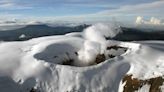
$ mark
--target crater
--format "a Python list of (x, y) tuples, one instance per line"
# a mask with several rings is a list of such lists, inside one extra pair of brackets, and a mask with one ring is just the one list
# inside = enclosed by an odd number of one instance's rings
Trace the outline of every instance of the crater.
[(80, 61), (78, 57), (79, 53), (78, 52), (78, 48), (71, 46), (73, 45), (67, 44), (61, 43), (63, 44), (53, 44), (48, 46), (40, 52), (35, 54), (34, 57), (35, 58), (38, 60), (44, 60), (46, 62), (62, 65), (66, 65), (80, 67), (95, 65), (103, 62), (108, 59), (113, 58), (117, 56), (119, 56), (123, 54), (127, 51), (127, 48), (118, 46), (117, 45), (113, 46), (110, 46), (106, 48), (105, 52), (101, 54), (97, 54), (97, 55), (94, 60), (90, 63), (86, 65), (79, 65), (75, 64), (78, 62), (82, 62), (84, 61)]

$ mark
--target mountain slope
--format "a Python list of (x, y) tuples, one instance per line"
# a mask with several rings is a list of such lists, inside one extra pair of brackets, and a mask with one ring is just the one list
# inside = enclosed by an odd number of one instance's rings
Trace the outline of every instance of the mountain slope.
[[(73, 27), (60, 26), (58, 27), (52, 27), (42, 24), (43, 25), (39, 24), (41, 25), (29, 25), (25, 27), (17, 29), (12, 30), (0, 31), (0, 40), (3, 41), (14, 41), (27, 40), (33, 38), (46, 36), (57, 35), (63, 35), (67, 33), (74, 32), (80, 32), (87, 27), (89, 26), (87, 25), (81, 25)], [(21, 35), (25, 35), (25, 37), (21, 38)]]
[(118, 34), (118, 35), (111, 39), (123, 41), (134, 41), (149, 40), (164, 40), (164, 31), (160, 30), (152, 30), (154, 31), (150, 30), (145, 31), (145, 29), (141, 30), (143, 29), (129, 28), (121, 27), (122, 31), (122, 32)]

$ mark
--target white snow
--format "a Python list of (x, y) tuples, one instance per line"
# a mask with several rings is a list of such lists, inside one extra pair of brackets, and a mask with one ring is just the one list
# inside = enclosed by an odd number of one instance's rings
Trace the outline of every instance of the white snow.
[(79, 37), (82, 38), (82, 33), (80, 32), (74, 32), (65, 34), (67, 36)]
[[(122, 42), (118, 41), (106, 40), (104, 36), (109, 37), (115, 36), (118, 32), (115, 33), (112, 28), (107, 25), (103, 24), (97, 24), (90, 27), (80, 34), (73, 34), (57, 36), (53, 36), (37, 38), (22, 42), (4, 42), (0, 43), (0, 92), (29, 92), (33, 87), (41, 92), (105, 92), (121, 92), (121, 86), (125, 85), (120, 83), (122, 79), (125, 74), (132, 74), (136, 78), (143, 79), (147, 79), (155, 77), (164, 75), (164, 47), (161, 46), (164, 42), (160, 41), (156, 43), (152, 41), (146, 42)], [(108, 59), (103, 62), (96, 65), (88, 66), (89, 64), (93, 62), (98, 54), (108, 54), (119, 55), (113, 58)], [(128, 48), (127, 52), (125, 53), (120, 49), (116, 50), (112, 49), (107, 51), (106, 47), (116, 45)], [(72, 59), (74, 60), (73, 65), (75, 66), (62, 65), (62, 61)], [(146, 85), (141, 88), (139, 92), (143, 92), (150, 87)], [(76, 67), (78, 66), (85, 66), (83, 67)], [(109, 30), (111, 32), (105, 32)]]
[[(164, 69), (163, 65), (164, 63), (162, 62), (164, 59), (164, 55), (163, 57), (164, 51), (163, 53), (162, 48), (158, 49), (151, 47), (147, 45), (140, 45), (139, 47), (138, 45), (138, 50), (134, 52), (129, 52), (132, 53), (127, 55), (127, 59), (132, 61), (131, 64), (131, 68), (128, 73), (129, 74), (133, 74), (134, 77), (142, 79), (147, 79), (155, 77), (162, 76), (164, 73)], [(132, 58), (129, 58), (130, 57)]]
[(20, 38), (25, 38), (26, 36), (27, 35), (23, 34), (18, 37)]

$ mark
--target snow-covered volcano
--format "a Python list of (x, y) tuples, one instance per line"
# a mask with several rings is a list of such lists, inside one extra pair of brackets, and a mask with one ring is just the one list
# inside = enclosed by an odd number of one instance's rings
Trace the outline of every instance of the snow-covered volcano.
[[(37, 38), (26, 41), (20, 42), (1, 42), (0, 45), (0, 92), (150, 92), (159, 92), (164, 90), (163, 82), (164, 68), (164, 42), (162, 41), (123, 42), (119, 41), (107, 40), (104, 38), (109, 37), (113, 37), (121, 31), (119, 28), (110, 24), (96, 24), (84, 30), (84, 32), (78, 33), (72, 33), (64, 35), (57, 36), (53, 36)], [(160, 78), (160, 82), (163, 84), (156, 83), (156, 79)]]

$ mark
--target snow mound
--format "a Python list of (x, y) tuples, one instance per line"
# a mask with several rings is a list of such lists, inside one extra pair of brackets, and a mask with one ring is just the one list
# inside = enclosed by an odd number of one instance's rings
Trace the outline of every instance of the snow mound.
[[(17, 92), (23, 91), (24, 92), (29, 92), (33, 90), (44, 92), (49, 92), (54, 91), (52, 92), (86, 91), (97, 92), (102, 90), (106, 91), (110, 90), (117, 91), (119, 83), (124, 74), (128, 71), (130, 67), (129, 63), (125, 62), (118, 61), (123, 59), (119, 56), (114, 59), (106, 60), (100, 64), (88, 67), (75, 67), (62, 65), (60, 61), (63, 61), (64, 58), (68, 58), (67, 55), (68, 55), (72, 58), (77, 59), (78, 63), (78, 58), (76, 55), (75, 51), (80, 51), (84, 43), (84, 39), (76, 37), (59, 36), (57, 37), (49, 37), (39, 38), (31, 40), (24, 42), (3, 42), (0, 46), (0, 51), (1, 55), (0, 62), (2, 66), (0, 68), (0, 92), (11, 92), (9, 91)], [(90, 46), (86, 49), (91, 48)], [(5, 49), (8, 48), (8, 50)], [(56, 59), (53, 58), (56, 57)], [(10, 89), (7, 88), (10, 87)]]
[(18, 37), (21, 39), (26, 38), (26, 36), (27, 35), (23, 34)]
[(67, 36), (77, 37), (82, 38), (83, 37), (81, 32), (74, 32), (65, 34)]

